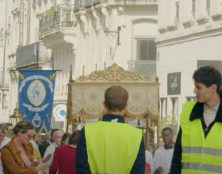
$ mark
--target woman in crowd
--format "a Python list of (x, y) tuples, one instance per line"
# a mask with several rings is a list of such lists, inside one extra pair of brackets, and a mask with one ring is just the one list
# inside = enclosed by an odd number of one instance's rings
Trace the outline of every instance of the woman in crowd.
[(79, 131), (75, 131), (70, 137), (68, 143), (70, 144), (66, 145), (63, 145), (57, 148), (56, 149), (54, 154), (53, 161), (50, 167), (49, 174), (57, 174), (58, 171), (58, 174), (76, 174), (76, 165), (75, 167), (76, 161), (76, 147), (79, 135)]
[(2, 164), (3, 166), (4, 174), (36, 174), (40, 169), (41, 171), (41, 163), (39, 166), (35, 166), (37, 165), (34, 161), (34, 152), (33, 147), (30, 142), (31, 135), (34, 129), (34, 127), (31, 122), (25, 121), (21, 121), (15, 125), (14, 130), (13, 128), (14, 137), (1, 151)]

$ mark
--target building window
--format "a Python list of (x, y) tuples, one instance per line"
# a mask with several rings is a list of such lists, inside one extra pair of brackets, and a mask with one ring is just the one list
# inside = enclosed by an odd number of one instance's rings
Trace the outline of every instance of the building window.
[(195, 19), (196, 9), (196, 0), (192, 0), (192, 14)]
[(180, 95), (181, 91), (181, 72), (176, 72), (172, 73), (168, 73), (167, 76), (167, 94), (170, 95)]
[(179, 23), (179, 19), (180, 7), (180, 2), (178, 0), (176, 3), (176, 22)]
[(154, 39), (138, 39), (137, 42), (137, 59), (140, 60), (156, 60), (156, 45)]
[(206, 10), (208, 14), (209, 15), (210, 15), (211, 1), (212, 0), (206, 0)]

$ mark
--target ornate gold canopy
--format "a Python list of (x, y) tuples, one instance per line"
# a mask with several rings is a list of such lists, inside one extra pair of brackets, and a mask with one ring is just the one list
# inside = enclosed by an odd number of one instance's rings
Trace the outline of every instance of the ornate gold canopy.
[(105, 82), (107, 81), (112, 82), (129, 81), (134, 81), (132, 82), (141, 81), (146, 81), (144, 82), (150, 81), (151, 83), (151, 80), (147, 77), (142, 76), (137, 73), (138, 72), (133, 71), (125, 70), (121, 67), (114, 63), (113, 65), (104, 70), (95, 71), (93, 72), (89, 75), (84, 76), (80, 76), (78, 80), (76, 81), (89, 81), (96, 82), (100, 81)]
[(126, 70), (114, 63), (113, 65), (104, 70), (94, 71), (89, 75), (81, 76), (75, 81), (71, 83), (72, 87), (72, 116), (77, 117), (81, 116), (87, 119), (94, 119), (102, 117), (105, 111), (103, 105), (104, 97), (104, 93), (107, 88), (113, 84), (117, 84), (123, 86), (128, 91), (129, 95), (128, 105), (126, 109), (125, 116), (128, 117), (138, 118), (141, 117), (147, 117), (152, 123), (156, 124), (158, 120), (159, 114), (158, 102), (159, 92), (159, 83), (154, 81), (150, 80), (150, 78), (139, 75), (137, 72)]

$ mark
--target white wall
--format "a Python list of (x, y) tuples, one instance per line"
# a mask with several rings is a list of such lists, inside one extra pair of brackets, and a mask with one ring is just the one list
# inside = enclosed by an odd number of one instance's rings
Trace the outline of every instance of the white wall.
[[(126, 8), (119, 6), (111, 6), (106, 9), (102, 8), (100, 11), (99, 7), (96, 11), (92, 12), (91, 11), (86, 13), (76, 14), (77, 22), (77, 44), (75, 45), (76, 51), (76, 57), (75, 72), (74, 74), (75, 78), (82, 74), (84, 65), (84, 73), (88, 74), (94, 70), (97, 63), (97, 69), (103, 69), (106, 62), (106, 67), (111, 66), (114, 62), (126, 69), (128, 68), (128, 60), (136, 60), (135, 53), (136, 48), (135, 44), (136, 38), (155, 38), (157, 31), (157, 6), (127, 6)], [(121, 26), (120, 37), (120, 45), (117, 45), (117, 34), (113, 32), (105, 33), (104, 30), (117, 31), (117, 26)], [(96, 16), (92, 15), (96, 13)]]
[(71, 47), (59, 47), (61, 48), (54, 49), (53, 52), (54, 65), (54, 69), (57, 70), (58, 70), (56, 74), (55, 94), (54, 97), (55, 102), (64, 101), (68, 100), (67, 99), (67, 86), (69, 79), (70, 66), (74, 67), (74, 63), (75, 65), (72, 49)]
[[(185, 42), (176, 43), (158, 47), (158, 51), (159, 59), (157, 63), (157, 72), (159, 79), (160, 84), (161, 82), (160, 89), (160, 97), (168, 97), (168, 99), (175, 96), (171, 96), (167, 95), (167, 74), (174, 72), (181, 72), (181, 95), (176, 95), (176, 97), (179, 97), (179, 114), (181, 111), (182, 103), (186, 102), (186, 96), (196, 96), (193, 92), (194, 87), (192, 77), (194, 71), (197, 67), (197, 60), (222, 60), (222, 54), (220, 46), (222, 43), (222, 35), (215, 36), (202, 38)], [(169, 105), (168, 111), (170, 116), (171, 109)], [(168, 103), (171, 101), (169, 100)]]

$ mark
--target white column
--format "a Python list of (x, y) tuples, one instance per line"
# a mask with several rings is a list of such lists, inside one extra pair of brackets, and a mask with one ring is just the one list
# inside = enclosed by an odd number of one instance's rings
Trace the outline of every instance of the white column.
[(181, 6), (182, 10), (181, 8), (183, 16), (182, 17), (182, 22), (192, 21), (193, 20), (192, 11), (192, 0), (184, 0), (179, 2), (181, 2)]
[(204, 0), (196, 0), (196, 4), (197, 2), (196, 7), (196, 15), (197, 19), (200, 19), (207, 18), (206, 4), (206, 0), (202, 1)]
[(174, 26), (175, 24), (176, 10), (176, 2), (175, 0), (171, 0), (167, 2), (167, 26)]
[(212, 13), (211, 14), (212, 16), (217, 15), (222, 15), (222, 0), (212, 0), (211, 3), (212, 8), (211, 6), (211, 11)]
[(167, 9), (168, 11), (167, 6), (167, 2), (168, 4), (167, 0), (159, 0), (158, 11), (158, 18), (159, 16), (158, 22), (159, 28), (165, 28), (167, 24), (166, 25), (167, 21), (166, 23)]

